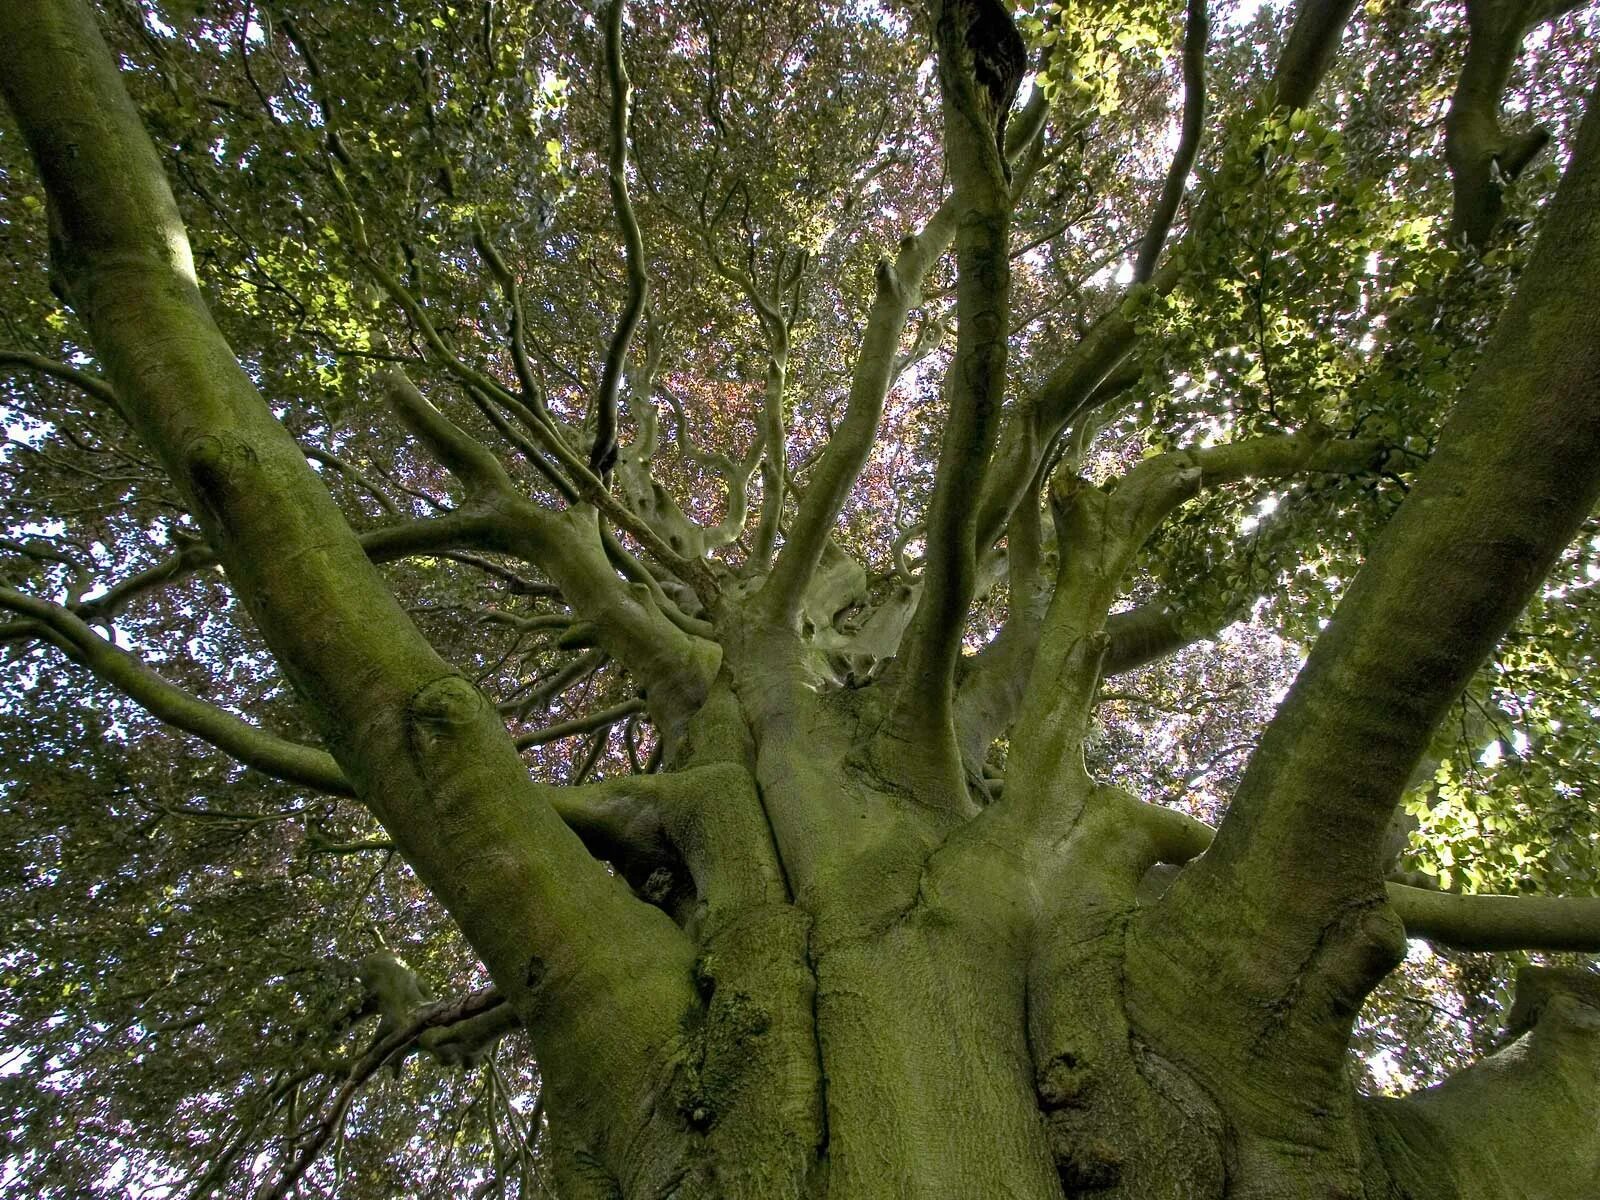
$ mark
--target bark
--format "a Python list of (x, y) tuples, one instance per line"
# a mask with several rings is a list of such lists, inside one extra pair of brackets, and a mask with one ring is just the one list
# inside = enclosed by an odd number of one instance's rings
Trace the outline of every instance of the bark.
[[(1108, 618), (1133, 558), (1158, 524), (1199, 488), (1255, 475), (1370, 469), (1382, 447), (1299, 434), (1156, 456), (1103, 490), (1062, 471), (1048, 484), (1060, 555), (1053, 589), (1044, 588), (1038, 505), (1011, 511), (1046, 482), (1021, 441), (1027, 477), (987, 483), (1005, 379), (1009, 210), (1006, 116), (1020, 71), (1015, 30), (1000, 0), (949, 0), (935, 12), (953, 201), (882, 273), (840, 440), (823, 460), (766, 586), (731, 587), (703, 563), (691, 579), (704, 614), (685, 615), (599, 524), (620, 513), (662, 543), (675, 523), (625, 508), (572, 460), (574, 503), (554, 513), (517, 494), (507, 471), (396, 372), (386, 384), (406, 427), (469, 491), (452, 530), (541, 566), (577, 615), (637, 676), (665, 741), (663, 773), (559, 790), (532, 781), (493, 706), (421, 638), (371, 561), (423, 535), (356, 536), (231, 354), (202, 298), (174, 202), (86, 6), (22, 0), (0, 9), (0, 81), (47, 184), (57, 265), (123, 413), (165, 466), (327, 747), (290, 746), (180, 692), (88, 628), (81, 613), (6, 589), (0, 602), (156, 713), (278, 776), (356, 796), (453, 916), (489, 970), (497, 992), (430, 1006), (397, 962), (366, 966), (388, 1032), (359, 1066), (367, 1075), (407, 1048), (463, 1057), (520, 1020), (539, 1059), (560, 1193), (573, 1200), (1069, 1198), (1546, 1198), (1592, 1196), (1600, 1145), (1592, 1115), (1600, 1072), (1600, 996), (1591, 973), (1531, 972), (1523, 981), (1510, 1046), (1439, 1088), (1399, 1103), (1366, 1102), (1351, 1085), (1345, 1057), (1355, 1011), (1413, 931), (1457, 945), (1595, 947), (1594, 906), (1383, 890), (1379, 837), (1434, 721), (1524, 601), (1600, 491), (1600, 327), (1567, 298), (1600, 270), (1600, 111), (1590, 114), (1524, 285), (1425, 472), (1345, 601), (1271, 729), (1218, 835), (1089, 778), (1081, 749), (1099, 681), (1183, 637), (1162, 609)], [(924, 575), (874, 634), (897, 661), (868, 687), (819, 688), (815, 635), (860, 586), (828, 534), (871, 441), (914, 285), (949, 235), (956, 241), (960, 325)], [(982, 571), (983, 497), (1009, 526), (1015, 627), (958, 701), (959, 633)], [(1303, 4), (1275, 84), (1279, 102), (1305, 104), (1352, 5)], [(1126, 354), (1132, 329), (1094, 328), (1043, 395), (1058, 427)], [(968, 784), (972, 761), (1009, 726), (1011, 772), (997, 801)], [(781, 411), (769, 431), (771, 550), (783, 491)], [(1163, 895), (1140, 902), (1148, 869), (1198, 857)], [(774, 326), (769, 403), (782, 396), (785, 333)], [(511, 393), (459, 363), (462, 380), (498, 402)], [(1560, 1162), (1529, 1161), (1554, 1139)], [(584, 725), (636, 712), (630, 700)]]

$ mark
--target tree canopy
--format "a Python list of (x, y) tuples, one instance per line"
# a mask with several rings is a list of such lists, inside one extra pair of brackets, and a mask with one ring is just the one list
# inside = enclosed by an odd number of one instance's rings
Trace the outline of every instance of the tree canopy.
[[(1119, 821), (1140, 888), (1128, 946), (1173, 946), (1130, 973), (1129, 1019), (1151, 1026), (1229, 928), (1249, 931), (1235, 963), (1260, 1012), (1297, 1014), (1301, 986), (1331, 994), (1327, 1060), (1379, 1097), (1436, 1085), (1500, 1045), (1518, 975), (1582, 991), (1600, 942), (1600, 642), (1596, 368), (1600, 113), (1593, 113), (1600, 9), (1560, 0), (1329, 3), (869, 3), (109, 0), (0, 14), (0, 417), (0, 920), (0, 1097), (5, 1195), (550, 1196), (602, 1161), (619, 1196), (646, 1194), (616, 1163), (672, 1157), (655, 1123), (624, 1151), (589, 1129), (643, 1086), (645, 1051), (689, 1018), (742, 1037), (811, 993), (791, 979), (881, 917), (946, 887), (939, 854)], [(710, 1033), (677, 1124), (717, 1149), (745, 1093)], [(1171, 1060), (1232, 1062), (1227, 1018), (1158, 1049)], [(1056, 1150), (1062, 1189), (1107, 1187), (1100, 1158)], [(1019, 889), (1036, 899), (1099, 877), (1076, 861)], [(1379, 946), (1359, 968), (1327, 964), (1348, 925)], [(715, 982), (749, 969), (763, 1015), (749, 1019)], [(841, 1082), (823, 1107), (840, 1130), (862, 1095)], [(787, 1138), (817, 1083), (770, 1120)], [(1229, 1122), (1252, 1103), (1213, 1088)]]

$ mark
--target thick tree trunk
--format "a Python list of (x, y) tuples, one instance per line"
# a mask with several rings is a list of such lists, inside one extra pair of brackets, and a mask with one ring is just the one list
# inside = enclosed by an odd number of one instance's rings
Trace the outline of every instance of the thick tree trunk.
[[(726, 811), (749, 804), (750, 827), (798, 793), (842, 815), (854, 836), (805, 859), (805, 872), (767, 879), (765, 905), (706, 914), (695, 973), (707, 1010), (652, 1103), (674, 1113), (688, 1144), (676, 1168), (640, 1191), (611, 1176), (614, 1192), (572, 1189), (574, 1196), (809, 1197), (843, 1200), (1001, 1196), (1038, 1200), (1222, 1200), (1234, 1197), (1449, 1200), (1591, 1196), (1600, 1137), (1592, 1113), (1600, 1071), (1600, 992), (1583, 973), (1535, 972), (1525, 978), (1508, 1046), (1446, 1086), (1405, 1101), (1362, 1100), (1343, 1065), (1329, 1072), (1321, 1040), (1280, 1019), (1304, 1000), (1287, 995), (1277, 1010), (1244, 996), (1233, 1019), (1258, 1021), (1262, 1037), (1249, 1055), (1180, 1062), (1161, 1048), (1194, 1043), (1195, 1024), (1216, 1020), (1213, 998), (1176, 980), (1130, 988), (1129, 928), (1140, 919), (1139, 883), (1150, 863), (1194, 853), (1167, 821), (1127, 795), (1095, 787), (1077, 821), (1016, 843), (975, 822), (940, 836), (937, 821), (896, 816), (903, 803), (850, 761), (848, 726), (862, 715), (839, 705), (761, 707), (739, 714), (756, 733), (754, 778), (727, 764), (708, 770)], [(1348, 1028), (1358, 1002), (1310, 979), (1329, 1029)], [(912, 824), (922, 829), (917, 854), (895, 852)], [(680, 828), (690, 858), (706, 839)], [(760, 734), (777, 721), (804, 732)], [(1387, 954), (1387, 924), (1373, 944)]]
[[(886, 703), (870, 690), (819, 695), (804, 684), (799, 638), (770, 633), (731, 641), (728, 672), (692, 728), (672, 795), (655, 800), (663, 819), (637, 844), (692, 878), (702, 904), (686, 925), (700, 943), (694, 979), (705, 1004), (646, 1105), (680, 1127), (684, 1148), (672, 1171), (639, 1171), (664, 1193), (611, 1181), (617, 1196), (880, 1198), (989, 1196), (1142, 1200), (1288, 1197), (1441, 1199), (1588, 1196), (1600, 1142), (1591, 1107), (1600, 1079), (1600, 993), (1583, 974), (1535, 973), (1526, 979), (1510, 1046), (1482, 1066), (1415, 1100), (1370, 1102), (1358, 1096), (1342, 1049), (1368, 979), (1396, 954), (1399, 922), (1388, 909), (1359, 912), (1336, 950), (1289, 979), (1274, 1004), (1244, 991), (1229, 999), (1171, 969), (1154, 971), (1148, 937), (1129, 939), (1150, 913), (1149, 867), (1198, 855), (1211, 835), (1199, 824), (1082, 779), (1037, 822), (1007, 822), (1003, 803), (973, 821), (958, 820), (892, 786), (898, 764), (860, 751)], [(1538, 1139), (1500, 1132), (1499, 1088), (1523, 1130), (1548, 1129), (1562, 1140), (1536, 1171), (1523, 1165)], [(1242, 1024), (1260, 1031), (1243, 1054), (1228, 1038)], [(1241, 946), (1237, 930), (1214, 930), (1217, 953)], [(558, 1081), (546, 1063), (548, 1085), (581, 1095), (583, 1079)], [(1194, 1055), (1214, 1035), (1214, 1054)]]

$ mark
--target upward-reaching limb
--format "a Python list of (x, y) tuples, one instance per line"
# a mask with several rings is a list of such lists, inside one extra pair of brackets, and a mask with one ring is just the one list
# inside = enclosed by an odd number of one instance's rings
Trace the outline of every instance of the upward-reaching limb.
[(937, 29), (946, 150), (953, 185), (957, 266), (957, 345), (945, 385), (948, 409), (927, 524), (927, 558), (922, 595), (904, 644), (894, 705), (881, 736), (914, 744), (929, 786), (950, 791), (943, 801), (952, 804), (965, 787), (955, 736), (953, 710), (956, 660), (976, 577), (972, 496), (979, 495), (993, 448), (1004, 388), (1009, 314), (1009, 234), (1011, 199), (1002, 141), (1006, 115), (1027, 60), (1009, 14), (993, 0), (952, 0), (938, 6)]
[(765, 589), (775, 618), (788, 619), (795, 613), (845, 500), (870, 453), (888, 391), (892, 385), (901, 334), (910, 311), (920, 300), (920, 283), (955, 233), (956, 209), (948, 200), (916, 235), (905, 237), (893, 262), (885, 258), (878, 266), (875, 295), (852, 375), (845, 416), (831, 438), (813, 475), (789, 536)]
[[(568, 1063), (618, 1124), (591, 1131), (595, 1152), (625, 1160), (640, 1150), (610, 1140), (642, 1133), (630, 1117), (677, 1035), (679, 1015), (693, 1001), (687, 944), (664, 916), (625, 893), (531, 790), (526, 771), (493, 709), (471, 685), (437, 657), (403, 613), (286, 430), (271, 415), (213, 323), (198, 287), (186, 235), (157, 159), (85, 5), (13, 3), (0, 10), (0, 84), (38, 163), (53, 211), (57, 268), (129, 417), (199, 518), (228, 575), (358, 794), (380, 817), (422, 877), (458, 919), (504, 992), (533, 1027), (553, 1087)], [(597, 1019), (607, 1028), (604, 1039), (584, 1035)]]
[(625, 0), (612, 0), (605, 21), (605, 57), (612, 97), (612, 107), (607, 176), (616, 217), (622, 232), (626, 253), (628, 293), (608, 350), (597, 403), (596, 433), (589, 457), (589, 469), (602, 478), (608, 478), (617, 453), (619, 392), (631, 342), (643, 314), (648, 295), (648, 280), (645, 272), (643, 239), (629, 193), (627, 178), (631, 86), (622, 50), (622, 29)]
[[(1391, 813), (1437, 721), (1534, 592), (1600, 492), (1600, 315), (1570, 299), (1600, 267), (1600, 106), (1592, 97), (1568, 171), (1545, 217), (1545, 227), (1522, 282), (1440, 437), (1438, 449), (1356, 577), (1254, 754), (1213, 846), (1133, 928), (1130, 957), (1135, 1009), (1158, 1021), (1184, 987), (1185, 1004), (1205, 1006), (1207, 1020), (1192, 1020), (1171, 1049), (1190, 1061), (1247, 1062), (1267, 1042), (1303, 1068), (1289, 1094), (1239, 1094), (1229, 1099), (1261, 1135), (1256, 1146), (1269, 1173), (1291, 1170), (1280, 1147), (1309, 1138), (1344, 1085), (1342, 1064), (1350, 1021), (1361, 999), (1401, 953), (1400, 926), (1384, 899), (1379, 848)], [(1356, 1151), (1323, 1137), (1329, 1154), (1349, 1159)], [(1222, 948), (1218, 928), (1245, 933)]]
[(1188, 176), (1194, 165), (1202, 134), (1206, 106), (1204, 65), (1209, 26), (1205, 0), (1190, 0), (1182, 56), (1184, 94), (1180, 138), (1149, 225), (1140, 245), (1134, 268), (1133, 283), (1146, 283), (1151, 277), (1183, 196)]
[[(1134, 319), (1123, 310), (1127, 293), (1117, 296), (1073, 347), (1048, 372), (1032, 394), (1013, 406), (1007, 418), (979, 502), (976, 534), (980, 548), (991, 545), (1004, 529), (1010, 512), (1020, 498), (1044, 449), (1066, 425), (1095, 405), (1099, 391), (1139, 342)], [(1353, 0), (1303, 0), (1297, 8), (1290, 38), (1280, 57), (1267, 92), (1272, 105), (1300, 109), (1308, 104), (1332, 60), (1354, 5)], [(1135, 285), (1166, 294), (1179, 282), (1180, 274), (1170, 260)], [(1205, 205), (1208, 198), (1202, 194), (1197, 203)]]
[[(1301, 935), (1373, 889), (1377, 842), (1415, 761), (1441, 714), (1521, 609), (1600, 494), (1600, 318), (1570, 298), (1600, 266), (1600, 106), (1592, 101), (1568, 171), (1519, 291), (1441, 436), (1439, 449), (1364, 565), (1262, 740), (1211, 852), (1197, 872), (1273, 907), (1275, 924), (1284, 927), (1286, 910), (1300, 914)], [(1296, 882), (1291, 895), (1282, 884), (1291, 868)]]
[(1503, 94), (1526, 35), (1534, 25), (1572, 7), (1566, 3), (1553, 5), (1544, 0), (1474, 0), (1466, 5), (1468, 49), (1446, 119), (1445, 156), (1451, 172), (1453, 192), (1452, 232), (1480, 251), (1488, 248), (1503, 210), (1503, 191), (1509, 182), (1516, 179), (1551, 138), (1549, 130), (1537, 125), (1512, 138), (1500, 127)]

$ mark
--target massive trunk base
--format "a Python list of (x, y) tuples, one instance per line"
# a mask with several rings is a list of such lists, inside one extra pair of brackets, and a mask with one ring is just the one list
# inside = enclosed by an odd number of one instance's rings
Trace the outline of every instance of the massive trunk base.
[[(1356, 1093), (1342, 1054), (1359, 997), (1346, 984), (1394, 954), (1394, 922), (1378, 909), (1339, 929), (1280, 1004), (1186, 975), (1147, 935), (1136, 887), (1154, 852), (1130, 818), (1137, 801), (1084, 781), (1077, 802), (1063, 801), (1058, 821), (1014, 837), (1001, 820), (978, 820), (945, 837), (906, 800), (873, 791), (833, 713), (767, 712), (742, 741), (737, 703), (724, 691), (722, 734), (699, 729), (690, 742), (723, 761), (707, 771), (723, 801), (712, 837), (684, 824), (670, 833), (702, 895), (694, 985), (703, 1005), (683, 1018), (684, 1037), (640, 1108), (654, 1160), (594, 1177), (597, 1148), (557, 1140), (575, 1196), (859, 1200), (1000, 1196), (1028, 1200), (1230, 1200), (1284, 1196), (1333, 1200), (1581, 1200), (1594, 1177), (1593, 1093), (1600, 1069), (1600, 998), (1578, 978), (1539, 976), (1518, 1041), (1445, 1087), (1407, 1100), (1365, 1100)], [(824, 847), (808, 858), (810, 879), (780, 868), (785, 790), (802, 789), (812, 807), (856, 812), (854, 848)], [(885, 858), (878, 840), (922, 823), (925, 853)], [(1533, 1163), (1539, 1127), (1566, 1131), (1559, 1165)], [(797, 741), (773, 735), (757, 754), (764, 726), (792, 720)], [(1265, 1022), (1272, 1035), (1241, 1047), (1232, 1035)], [(550, 1078), (569, 1097), (583, 1082)], [(1499, 1096), (1521, 1115), (1506, 1125)]]

